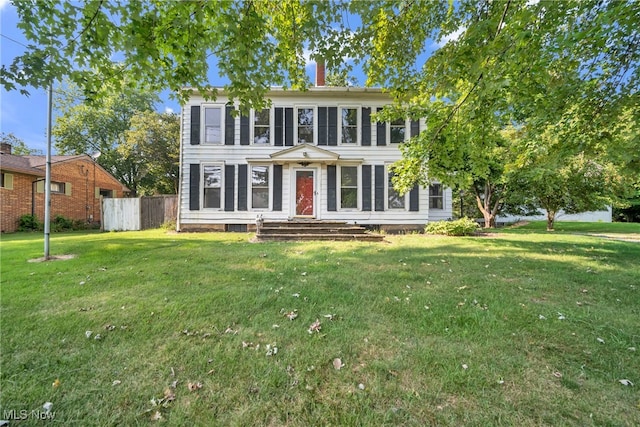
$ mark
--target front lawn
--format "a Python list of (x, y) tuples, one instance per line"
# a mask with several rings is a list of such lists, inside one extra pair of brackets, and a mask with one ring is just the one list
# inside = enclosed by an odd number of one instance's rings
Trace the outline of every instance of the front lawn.
[[(47, 415), (56, 425), (268, 425), (272, 426), (373, 425), (519, 425), (640, 425), (640, 244), (587, 235), (591, 230), (563, 230), (559, 222), (554, 234), (525, 228), (504, 230), (487, 236), (456, 238), (419, 235), (387, 236), (385, 243), (316, 242), (310, 243), (249, 243), (249, 233), (166, 234), (162, 231), (53, 234), (51, 241), (52, 255), (75, 254), (72, 260), (31, 263), (26, 261), (42, 256), (42, 236), (30, 233), (1, 236), (1, 419), (25, 415), (19, 425), (43, 425), (37, 417)], [(46, 401), (52, 404), (48, 414), (41, 408)], [(631, 227), (620, 233), (638, 233)]]

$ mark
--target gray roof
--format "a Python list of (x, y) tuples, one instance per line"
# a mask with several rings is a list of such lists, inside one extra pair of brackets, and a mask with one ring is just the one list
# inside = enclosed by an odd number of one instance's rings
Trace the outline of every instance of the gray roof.
[[(4, 153), (0, 153), (0, 168), (6, 171), (22, 173), (24, 174), (38, 176), (45, 176), (46, 156), (40, 155), (32, 155), (20, 156)], [(73, 160), (84, 158), (90, 158), (86, 155), (81, 155), (59, 156), (51, 156), (52, 164)]]

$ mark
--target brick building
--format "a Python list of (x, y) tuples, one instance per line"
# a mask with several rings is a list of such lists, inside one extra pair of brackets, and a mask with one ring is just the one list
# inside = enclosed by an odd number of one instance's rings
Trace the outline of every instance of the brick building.
[[(90, 222), (100, 222), (100, 197), (123, 197), (129, 194), (129, 189), (85, 154), (69, 156), (51, 156), (51, 218), (60, 215), (70, 219)], [(11, 146), (3, 143), (0, 152), (0, 223), (2, 232), (16, 232), (19, 218), (23, 215), (35, 215), (41, 222), (44, 216), (46, 157), (33, 155), (25, 156), (18, 156), (11, 154)]]

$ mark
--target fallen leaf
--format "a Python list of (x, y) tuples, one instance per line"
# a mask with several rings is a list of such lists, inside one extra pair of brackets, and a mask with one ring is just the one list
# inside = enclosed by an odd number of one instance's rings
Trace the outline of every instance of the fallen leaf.
[(119, 380), (115, 380), (112, 382), (112, 386), (116, 386), (121, 384), (121, 381)]
[(636, 351), (636, 348), (634, 347), (628, 347), (627, 350), (634, 352)]
[(341, 368), (345, 366), (343, 362), (342, 362), (340, 358), (335, 358), (333, 361), (333, 366), (336, 370), (340, 370)]
[(175, 395), (174, 391), (170, 388), (166, 388), (164, 391), (164, 399), (166, 402), (170, 402), (174, 401), (176, 396)]
[(59, 379), (54, 379), (56, 380), (52, 383), (52, 387), (55, 388), (59, 387), (61, 383)]
[(297, 310), (293, 310), (293, 311), (288, 312), (284, 315), (290, 320), (293, 320), (298, 317), (298, 315)]
[(293, 296), (291, 297), (299, 298), (300, 296), (300, 294), (299, 293), (295, 293), (291, 295)]
[(558, 312), (558, 320), (566, 320), (566, 318), (562, 313)]
[(313, 334), (313, 332), (317, 332), (319, 333), (321, 328), (321, 324), (319, 321), (319, 319), (315, 319), (317, 320), (311, 324), (308, 330), (309, 334)]
[(102, 338), (101, 334), (96, 334), (94, 337), (95, 340), (101, 340)]
[(49, 413), (51, 411), (53, 404), (52, 402), (45, 402), (42, 406), (46, 413)]
[(468, 365), (466, 364), (462, 364), (462, 368), (465, 370), (469, 369), (468, 368)]
[(603, 344), (605, 343), (605, 340), (599, 337), (595, 339), (600, 343)]
[(198, 390), (202, 388), (202, 384), (199, 382), (194, 383), (190, 382), (187, 384), (189, 391), (193, 392)]
[(332, 314), (325, 314), (327, 315), (323, 315), (323, 317), (328, 319), (330, 320), (334, 320), (334, 319), (336, 315)]
[(459, 293), (462, 289), (463, 290), (470, 288), (466, 285), (456, 288), (456, 289)]
[(155, 411), (155, 413), (151, 416), (151, 420), (154, 421), (158, 421), (163, 419), (162, 415), (159, 411)]
[(558, 371), (557, 371), (553, 373), (554, 376), (558, 378), (562, 378), (563, 374)]
[(273, 345), (269, 344), (266, 345), (266, 351), (267, 349), (266, 356), (272, 356), (278, 353), (278, 349), (275, 343)]
[(540, 314), (539, 317), (540, 320), (546, 320), (546, 317)]
[(93, 332), (89, 330), (88, 329), (85, 333), (86, 338), (88, 338), (88, 339), (92, 336)]
[(627, 379), (620, 379), (619, 381), (622, 385), (629, 386), (634, 386), (633, 382)]
[(358, 386), (358, 387), (360, 390), (364, 390), (365, 388), (364, 384), (360, 383)]

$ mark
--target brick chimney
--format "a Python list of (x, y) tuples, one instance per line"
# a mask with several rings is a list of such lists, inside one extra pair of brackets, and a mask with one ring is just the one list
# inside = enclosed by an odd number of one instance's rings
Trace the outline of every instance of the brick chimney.
[(0, 152), (3, 154), (12, 154), (12, 145), (8, 143), (2, 142), (4, 143), (0, 143)]
[(325, 86), (325, 64), (323, 60), (317, 60), (316, 63), (316, 82), (315, 86), (317, 87), (321, 87)]

